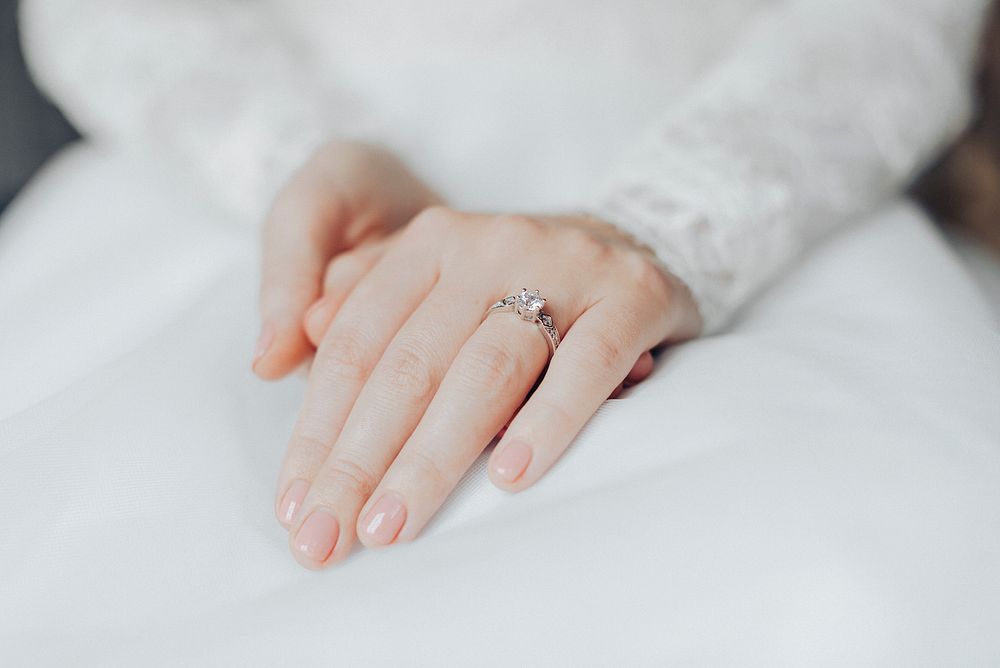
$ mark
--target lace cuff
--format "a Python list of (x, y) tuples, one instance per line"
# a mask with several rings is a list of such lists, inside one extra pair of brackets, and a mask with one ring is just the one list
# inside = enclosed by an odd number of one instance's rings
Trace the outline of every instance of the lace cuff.
[(811, 242), (902, 190), (913, 174), (962, 129), (970, 116), (972, 60), (986, 3), (982, 0), (845, 0), (837, 3), (803, 0), (787, 3), (751, 27), (726, 61), (685, 96), (613, 169), (587, 209), (649, 245), (668, 269), (687, 284), (699, 305), (707, 334), (720, 330), (743, 302), (772, 278)]

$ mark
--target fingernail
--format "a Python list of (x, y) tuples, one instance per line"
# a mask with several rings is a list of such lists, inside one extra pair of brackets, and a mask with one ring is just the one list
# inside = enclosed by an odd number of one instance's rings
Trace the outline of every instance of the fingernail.
[(381, 497), (368, 513), (366, 517), (364, 531), (366, 535), (379, 545), (387, 545), (393, 542), (399, 533), (406, 519), (406, 508), (401, 499), (396, 494), (386, 494)]
[(300, 507), (309, 489), (309, 484), (306, 480), (297, 479), (290, 484), (283, 496), (279, 505), (278, 514), (279, 522), (287, 528), (291, 526), (296, 513)]
[(498, 477), (509, 483), (515, 482), (524, 472), (532, 458), (532, 452), (528, 445), (520, 441), (512, 441), (503, 447), (495, 457), (492, 467)]
[(294, 545), (297, 552), (315, 562), (323, 562), (329, 557), (333, 550), (339, 536), (339, 524), (336, 518), (327, 510), (320, 508), (313, 511), (300, 527), (296, 535)]
[(265, 355), (271, 344), (274, 338), (274, 331), (273, 326), (269, 323), (265, 323), (262, 327), (260, 334), (257, 340), (253, 355), (252, 364), (252, 368)]

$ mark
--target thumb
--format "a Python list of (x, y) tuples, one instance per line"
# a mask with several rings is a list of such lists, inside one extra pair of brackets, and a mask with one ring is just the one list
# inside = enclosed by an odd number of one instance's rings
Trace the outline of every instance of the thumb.
[(293, 181), (278, 197), (264, 226), (262, 249), (262, 267), (260, 297), (261, 332), (254, 352), (252, 366), (254, 372), (263, 379), (275, 379), (285, 376), (307, 358), (313, 349), (302, 326), (304, 313), (319, 297), (322, 279), (328, 259), (337, 252), (348, 213), (344, 206), (318, 188), (302, 187), (307, 184)]

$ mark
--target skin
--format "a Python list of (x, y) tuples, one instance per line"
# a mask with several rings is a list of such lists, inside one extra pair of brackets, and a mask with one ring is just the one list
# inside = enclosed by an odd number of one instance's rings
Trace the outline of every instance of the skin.
[[(253, 366), (260, 378), (277, 379), (312, 358), (306, 394), (278, 480), (275, 514), (289, 531), (290, 550), (301, 564), (314, 570), (340, 561), (357, 540), (371, 548), (415, 538), (492, 438), (506, 427), (489, 461), (490, 480), (513, 493), (529, 487), (549, 469), (604, 400), (650, 375), (652, 347), (696, 337), (702, 324), (688, 288), (658, 264), (651, 253), (606, 223), (587, 216), (545, 216), (481, 214), (451, 210), (395, 157), (371, 146), (334, 142), (321, 147), (280, 192), (264, 230), (264, 264), (261, 291), (262, 335)], [(482, 318), (487, 305), (524, 287), (540, 290), (564, 339), (550, 362), (546, 340), (536, 327), (506, 313)]]

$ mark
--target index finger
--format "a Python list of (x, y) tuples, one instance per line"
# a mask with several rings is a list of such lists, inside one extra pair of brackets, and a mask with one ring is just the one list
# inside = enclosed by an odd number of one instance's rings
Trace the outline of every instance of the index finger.
[(347, 212), (339, 200), (321, 189), (307, 170), (300, 170), (276, 198), (263, 229), (260, 304), (262, 323), (261, 335), (253, 364), (254, 371), (262, 378), (273, 379), (283, 376), (295, 368), (312, 349), (302, 326), (303, 316), (320, 294), (322, 277), (328, 260), (338, 249)]

